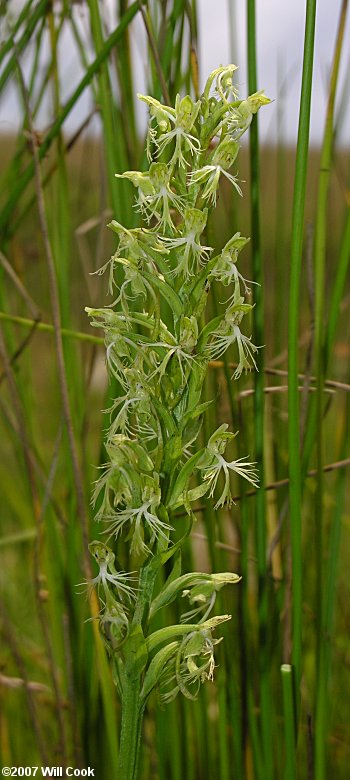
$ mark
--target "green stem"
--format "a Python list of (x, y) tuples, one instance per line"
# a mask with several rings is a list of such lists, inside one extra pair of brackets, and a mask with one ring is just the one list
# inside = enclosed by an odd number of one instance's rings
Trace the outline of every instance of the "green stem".
[[(271, 711), (269, 653), (267, 637), (268, 629), (268, 603), (266, 545), (266, 522), (264, 476), (264, 350), (259, 350), (257, 358), (258, 370), (254, 377), (255, 458), (259, 464), (260, 482), (256, 498), (256, 533), (255, 538), (256, 546), (258, 578), (259, 657), (261, 725), (264, 759), (264, 768), (266, 779), (272, 778), (273, 768), (273, 755), (271, 735)], [(260, 172), (258, 126), (258, 117), (254, 116), (250, 130), (250, 161), (252, 260), (253, 277), (257, 284), (255, 295), (254, 324), (254, 340), (257, 345), (265, 344), (264, 333), (264, 309), (260, 217)], [(255, 93), (257, 89), (256, 24), (255, 0), (247, 0), (248, 36), (248, 68), (249, 94)]]
[(289, 310), (288, 361), (288, 373), (289, 391), (288, 395), (289, 441), (289, 466), (290, 488), (289, 494), (292, 561), (293, 565), (292, 584), (292, 660), (296, 673), (296, 685), (299, 685), (301, 673), (302, 605), (301, 499), (300, 437), (299, 428), (298, 351), (300, 295), (300, 285), (303, 237), (305, 198), (308, 156), (311, 97), (315, 28), (316, 0), (308, 0), (306, 13), (302, 86), (300, 106), (296, 164), (293, 204)]
[(132, 667), (126, 674), (123, 688), (122, 703), (122, 714), (120, 744), (118, 768), (118, 780), (134, 780), (137, 776), (137, 771), (140, 748), (140, 741), (142, 714), (142, 710), (140, 703), (141, 676), (140, 672), (133, 673)]
[(296, 744), (295, 721), (295, 710), (293, 686), (293, 672), (292, 667), (288, 664), (283, 664), (281, 667), (283, 694), (284, 722), (285, 728), (286, 758), (285, 769), (284, 776), (285, 780), (295, 780), (297, 776), (296, 771)]
[(321, 154), (315, 229), (314, 271), (315, 275), (315, 338), (314, 342), (317, 383), (316, 401), (317, 433), (316, 441), (317, 449), (317, 487), (315, 501), (315, 522), (314, 526), (316, 587), (315, 600), (316, 630), (316, 670), (319, 671), (320, 655), (322, 643), (322, 622), (323, 600), (322, 586), (323, 580), (323, 502), (324, 494), (323, 483), (324, 437), (323, 426), (324, 404), (325, 354), (324, 343), (325, 299), (326, 250), (327, 234), (326, 220), (334, 139), (333, 121), (336, 91), (343, 40), (348, 0), (343, 0), (331, 73), (326, 120)]
[[(0, 321), (10, 322), (16, 325), (22, 326), (26, 328), (32, 328), (42, 332), (54, 334), (54, 327), (52, 324), (43, 322), (6, 313), (7, 312), (0, 311)], [(78, 331), (71, 330), (66, 328), (61, 328), (60, 330), (61, 336), (98, 345), (104, 345), (104, 339), (96, 336)]]

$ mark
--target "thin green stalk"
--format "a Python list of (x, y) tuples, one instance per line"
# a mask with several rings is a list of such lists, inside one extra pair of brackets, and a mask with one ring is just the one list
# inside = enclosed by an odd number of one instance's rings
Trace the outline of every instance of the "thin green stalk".
[(325, 345), (325, 367), (327, 368), (334, 344), (335, 336), (340, 310), (340, 306), (347, 278), (350, 261), (350, 208), (347, 209), (346, 220), (338, 255), (338, 263), (330, 302)]
[[(159, 83), (160, 92), (163, 96), (164, 100), (167, 105), (170, 105), (171, 100), (166, 82), (164, 76), (156, 41), (150, 14), (145, 9), (141, 0), (139, 3), (140, 10), (144, 23), (149, 43), (150, 51), (151, 51), (157, 77), (154, 81)], [(157, 98), (159, 98), (159, 94), (157, 94)]]
[[(41, 52), (42, 38), (46, 25), (46, 21), (45, 16), (42, 20), (39, 30), (36, 35), (35, 46), (35, 52), (32, 65), (31, 74), (28, 85), (28, 91), (30, 96), (32, 96), (34, 88), (36, 78), (38, 74), (39, 68), (39, 60)], [(33, 115), (35, 116), (35, 107), (33, 111)]]
[[(270, 672), (269, 668), (268, 615), (268, 604), (266, 546), (266, 524), (264, 478), (264, 351), (260, 349), (257, 358), (257, 372), (254, 377), (255, 392), (254, 402), (255, 457), (259, 465), (259, 486), (256, 498), (256, 516), (255, 521), (258, 582), (259, 648), (258, 652), (260, 676), (260, 702), (265, 774), (266, 780), (272, 779), (273, 751), (272, 746)], [(253, 277), (257, 284), (255, 292), (254, 325), (254, 340), (257, 345), (265, 344), (264, 332), (263, 268), (262, 263), (260, 217), (260, 176), (258, 122), (259, 117), (255, 116), (250, 127), (250, 180), (251, 202), (252, 263)], [(257, 92), (256, 27), (255, 0), (247, 0), (248, 81), (250, 94)]]
[[(252, 758), (254, 769), (254, 780), (265, 780), (265, 771), (264, 766), (265, 766), (262, 743), (257, 726), (254, 697), (250, 682), (248, 682), (248, 715), (249, 725), (251, 744)], [(250, 772), (247, 766), (247, 777), (250, 777)]]
[(141, 675), (129, 675), (126, 671), (126, 675), (123, 692), (122, 714), (119, 759), (118, 768), (118, 780), (136, 780), (137, 774), (139, 743), (141, 713), (140, 706)]
[(315, 293), (315, 330), (314, 345), (317, 382), (316, 405), (316, 415), (317, 435), (316, 439), (317, 463), (317, 486), (315, 504), (315, 575), (316, 584), (315, 605), (317, 646), (316, 651), (316, 668), (318, 673), (319, 665), (319, 656), (322, 643), (322, 608), (323, 596), (322, 592), (323, 574), (323, 501), (324, 497), (323, 482), (324, 437), (323, 432), (324, 401), (325, 357), (324, 349), (325, 333), (324, 323), (325, 319), (325, 268), (326, 264), (327, 214), (328, 197), (331, 171), (334, 135), (334, 107), (348, 2), (348, 0), (343, 0), (341, 9), (330, 82), (326, 119), (321, 153), (315, 228), (314, 251)]
[[(195, 719), (192, 712), (185, 701), (180, 703), (183, 704), (185, 713), (184, 724), (184, 732), (187, 741), (186, 746), (186, 755), (183, 757), (184, 752), (183, 747), (183, 740), (178, 747), (176, 752), (174, 746), (174, 753), (177, 755), (180, 766), (180, 771), (178, 771), (179, 780), (181, 780), (186, 772), (187, 780), (196, 780), (195, 753), (195, 738), (197, 730), (196, 729)], [(197, 734), (197, 738), (199, 738), (200, 734)]]
[(230, 765), (229, 750), (229, 744), (227, 738), (228, 709), (227, 706), (227, 681), (224, 669), (222, 669), (219, 685), (218, 694), (218, 704), (219, 708), (218, 729), (219, 752), (220, 770), (220, 780), (232, 780), (232, 773)]
[[(231, 768), (231, 774), (233, 765), (234, 769), (234, 776), (239, 780), (245, 778), (244, 763), (244, 739), (242, 710), (243, 686), (240, 679), (241, 666), (238, 662), (236, 674), (229, 673), (227, 685), (228, 689), (227, 724), (232, 724), (232, 751), (230, 751), (233, 761)], [(232, 656), (230, 652), (226, 652), (225, 665), (228, 671), (230, 670)], [(240, 632), (239, 622), (237, 620), (238, 631)], [(226, 734), (226, 741), (230, 736)]]
[(281, 668), (283, 695), (283, 705), (284, 719), (286, 755), (284, 776), (284, 780), (296, 780), (297, 776), (296, 755), (296, 716), (294, 695), (295, 691), (293, 681), (293, 670), (290, 664), (283, 664)]
[[(71, 324), (71, 303), (70, 298), (71, 276), (71, 258), (72, 254), (71, 237), (72, 230), (71, 221), (70, 196), (63, 134), (59, 132), (56, 142), (57, 178), (52, 199), (53, 203), (53, 211), (50, 222), (50, 230), (54, 257), (60, 259), (56, 264), (56, 270), (59, 295), (62, 326), (69, 329)], [(71, 405), (74, 411), (75, 428), (77, 436), (81, 439), (81, 422), (84, 411), (84, 405), (81, 400), (83, 391), (81, 384), (78, 380), (78, 374), (75, 370), (78, 358), (75, 347), (73, 342), (64, 342), (64, 356), (67, 373), (70, 377), (69, 389)], [(58, 53), (59, 37), (62, 30), (62, 23), (56, 26), (55, 17), (51, 9), (48, 15), (48, 21), (51, 49), (52, 84), (54, 115), (59, 114), (61, 89), (58, 65)]]
[[(335, 339), (336, 330), (340, 313), (340, 306), (346, 283), (350, 260), (350, 210), (348, 210), (339, 250), (339, 259), (330, 301), (329, 310), (328, 323), (326, 329), (324, 345), (324, 374), (326, 374), (329, 364)], [(310, 401), (307, 426), (304, 447), (302, 463), (302, 469), (303, 481), (307, 476), (309, 463), (316, 435), (317, 427), (317, 406), (315, 395)]]
[[(339, 576), (339, 556), (346, 484), (346, 471), (340, 471), (334, 493), (336, 497), (335, 508), (332, 516), (328, 544), (328, 557), (324, 579), (325, 583), (323, 617), (321, 629), (322, 633), (322, 642), (320, 652), (320, 670), (318, 678), (315, 729), (315, 780), (324, 780), (327, 776), (327, 764), (326, 760), (327, 746), (327, 728), (329, 721), (330, 691), (329, 690), (332, 654), (332, 640), (334, 625), (334, 615), (336, 604), (337, 583)], [(341, 449), (341, 456), (347, 451), (350, 432), (350, 402), (348, 397), (344, 415), (346, 422), (344, 428)]]
[(302, 85), (301, 93), (293, 201), (290, 276), (288, 355), (288, 381), (289, 385), (288, 404), (289, 480), (290, 524), (292, 559), (292, 663), (295, 669), (296, 688), (299, 688), (301, 673), (302, 644), (302, 585), (301, 488), (299, 412), (298, 371), (298, 336), (300, 294), (305, 198), (308, 156), (313, 63), (316, 7), (316, 0), (307, 0), (306, 12)]
[[(173, 49), (176, 26), (182, 14), (184, 14), (186, 5), (185, 0), (175, 0), (173, 7), (167, 21), (163, 49), (161, 53), (161, 64), (165, 80), (168, 85), (174, 80), (174, 74), (171, 73), (171, 68), (173, 61)], [(180, 69), (178, 66), (175, 72), (175, 78), (181, 76)], [(171, 94), (171, 98), (173, 98), (173, 94)]]
[[(14, 324), (22, 326), (26, 328), (33, 328), (34, 324), (38, 331), (47, 333), (54, 334), (55, 330), (53, 325), (46, 323), (10, 314), (0, 311), (0, 321), (12, 322)], [(61, 336), (97, 345), (104, 345), (104, 339), (90, 334), (63, 328), (60, 329)]]
[(276, 108), (277, 116), (276, 169), (276, 197), (274, 254), (275, 258), (275, 283), (277, 292), (274, 312), (276, 320), (280, 324), (276, 331), (274, 348), (277, 355), (284, 349), (284, 339), (286, 320), (286, 310), (285, 301), (287, 293), (285, 267), (285, 249), (287, 242), (286, 228), (289, 209), (288, 201), (285, 196), (287, 179), (287, 147), (284, 132), (286, 119), (285, 110), (288, 99), (288, 79), (284, 76), (285, 70), (282, 58), (279, 58), (277, 64), (277, 75), (278, 79)]

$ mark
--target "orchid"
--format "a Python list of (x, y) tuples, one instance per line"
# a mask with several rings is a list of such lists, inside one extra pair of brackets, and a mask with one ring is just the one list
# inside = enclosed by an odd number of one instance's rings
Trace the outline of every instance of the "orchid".
[(257, 464), (246, 461), (242, 458), (232, 461), (227, 461), (224, 457), (225, 450), (228, 443), (236, 436), (227, 430), (227, 424), (224, 424), (210, 437), (206, 451), (197, 467), (202, 471), (204, 480), (208, 484), (209, 496), (213, 496), (220, 476), (223, 476), (224, 482), (224, 486), (220, 496), (214, 508), (218, 509), (222, 507), (226, 504), (231, 505), (233, 501), (230, 484), (230, 471), (234, 472), (251, 483), (254, 487), (258, 487), (258, 476), (254, 466)]
[(237, 69), (237, 66), (232, 64), (228, 66), (221, 66), (213, 71), (210, 75), (207, 81), (203, 94), (203, 99), (208, 101), (214, 82), (215, 84), (214, 93), (217, 94), (218, 98), (227, 103), (231, 95), (235, 100), (237, 97), (237, 89), (233, 84), (233, 75)]
[(155, 541), (160, 537), (166, 540), (168, 531), (172, 530), (170, 525), (164, 522), (157, 516), (156, 512), (160, 502), (160, 493), (158, 485), (154, 478), (148, 478), (144, 474), (143, 479), (144, 486), (142, 492), (140, 505), (135, 507), (130, 506), (119, 511), (115, 518), (107, 527), (107, 532), (110, 536), (114, 535), (118, 537), (126, 524), (130, 523), (132, 536), (131, 551), (141, 555), (144, 552), (149, 552), (149, 548), (145, 542), (145, 536), (149, 536), (148, 543), (151, 548)]
[(221, 175), (224, 175), (234, 187), (240, 196), (242, 196), (242, 191), (237, 182), (237, 178), (228, 172), (228, 168), (232, 166), (236, 158), (239, 151), (239, 145), (227, 136), (219, 145), (213, 154), (211, 164), (206, 165), (199, 169), (192, 171), (189, 175), (189, 180), (191, 184), (200, 184), (204, 186), (202, 196), (204, 200), (209, 200), (213, 206), (216, 203), (217, 192)]
[(220, 358), (232, 344), (237, 344), (239, 361), (238, 365), (233, 375), (235, 379), (239, 378), (244, 370), (246, 372), (251, 370), (252, 366), (257, 370), (254, 354), (260, 349), (252, 343), (251, 338), (242, 333), (240, 326), (243, 316), (252, 309), (252, 305), (244, 303), (244, 299), (239, 294), (236, 287), (232, 300), (233, 301), (227, 310), (224, 320), (217, 330), (213, 332), (211, 340), (206, 349), (206, 353), (212, 360)]
[[(259, 484), (255, 462), (225, 454), (228, 447), (235, 447), (235, 435), (224, 422), (207, 440), (200, 428), (211, 400), (203, 400), (204, 384), (209, 361), (223, 357), (229, 347), (237, 348), (239, 361), (233, 378), (256, 366), (255, 356), (258, 349), (243, 332), (244, 318), (254, 307), (245, 297), (250, 293), (248, 282), (237, 267), (238, 257), (248, 241), (237, 231), (216, 255), (205, 233), (211, 230), (209, 216), (223, 175), (241, 196), (237, 175), (232, 172), (240, 148), (238, 141), (253, 114), (269, 100), (260, 92), (240, 102), (233, 82), (236, 65), (219, 66), (209, 77), (200, 100), (177, 96), (174, 107), (165, 106), (153, 97), (139, 96), (150, 110), (146, 152), (150, 163), (147, 171), (127, 171), (116, 175), (131, 182), (136, 190), (136, 207), (143, 225), (129, 229), (113, 219), (109, 226), (118, 240), (115, 253), (96, 273), (109, 272), (109, 290), (114, 302), (99, 308), (86, 308), (93, 327), (104, 329), (107, 370), (118, 381), (118, 394), (107, 411), (111, 415), (105, 441), (106, 458), (92, 492), (97, 519), (113, 549), (94, 541), (89, 548), (99, 566), (99, 573), (90, 580), (89, 587), (97, 586), (101, 609), (98, 617), (101, 633), (112, 658), (114, 678), (122, 700), (122, 729), (120, 743), (120, 776), (127, 780), (135, 780), (141, 719), (149, 693), (155, 688), (164, 704), (180, 693), (193, 700), (204, 682), (213, 680), (215, 667), (214, 651), (221, 638), (214, 638), (213, 631), (231, 615), (212, 615), (220, 589), (239, 582), (238, 573), (181, 572), (181, 549), (190, 533), (197, 501), (206, 496), (218, 511), (232, 504), (231, 478), (234, 473), (255, 487)], [(186, 599), (189, 608), (181, 610), (178, 624), (163, 625), (161, 612), (173, 602)], [(224, 306), (219, 302), (214, 317), (207, 303), (210, 287), (219, 281), (229, 296)], [(123, 561), (130, 561), (130, 573), (116, 569), (114, 547)], [(137, 589), (132, 586), (135, 571), (138, 575)], [(164, 568), (174, 558), (170, 570)], [(155, 613), (159, 622), (153, 625)]]
[(245, 100), (241, 102), (239, 106), (232, 108), (231, 115), (228, 122), (228, 130), (236, 140), (240, 138), (250, 125), (254, 114), (256, 114), (260, 107), (268, 104), (272, 101), (264, 94), (264, 91), (259, 91), (250, 96)]
[(208, 575), (206, 579), (201, 578), (199, 582), (194, 581), (192, 588), (186, 588), (182, 593), (182, 598), (188, 598), (192, 609), (186, 612), (181, 615), (181, 622), (188, 622), (199, 616), (200, 616), (199, 622), (205, 622), (213, 608), (215, 604), (217, 593), (227, 584), (236, 584), (240, 578), (234, 573), (229, 572), (225, 573), (215, 574)]
[[(155, 100), (146, 96), (138, 95), (138, 97), (149, 105), (151, 109), (151, 118), (155, 117), (161, 135), (158, 138), (155, 132), (151, 129), (150, 133), (151, 143), (155, 143), (158, 158), (174, 140), (175, 142), (175, 149), (169, 163), (171, 165), (178, 164), (185, 169), (189, 164), (186, 160), (185, 155), (187, 151), (192, 156), (200, 151), (200, 144), (198, 138), (194, 136), (191, 132), (200, 109), (200, 101), (194, 103), (189, 95), (181, 99), (178, 94), (176, 98), (174, 114), (167, 109), (157, 108)], [(174, 124), (173, 128), (169, 130), (169, 124)]]
[(179, 256), (180, 260), (175, 267), (168, 274), (172, 276), (184, 275), (186, 279), (194, 275), (203, 259), (208, 258), (208, 254), (212, 251), (211, 247), (200, 244), (200, 236), (205, 228), (208, 212), (206, 208), (202, 211), (193, 208), (185, 210), (184, 217), (184, 223), (180, 227), (181, 236), (173, 238), (164, 237), (163, 240), (168, 250), (175, 249), (181, 249)]
[(101, 542), (94, 541), (89, 544), (89, 549), (99, 566), (99, 574), (88, 582), (89, 586), (102, 584), (106, 601), (109, 603), (114, 600), (109, 588), (111, 584), (115, 590), (118, 598), (122, 600), (125, 595), (129, 601), (136, 601), (136, 590), (128, 584), (136, 579), (132, 576), (135, 572), (130, 572), (116, 571), (114, 563), (115, 559), (115, 555), (111, 549)]

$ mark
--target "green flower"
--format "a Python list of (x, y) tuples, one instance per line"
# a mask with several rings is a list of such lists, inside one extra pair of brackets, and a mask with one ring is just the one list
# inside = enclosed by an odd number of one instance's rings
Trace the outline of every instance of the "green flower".
[(172, 529), (170, 525), (164, 522), (158, 517), (156, 513), (161, 501), (161, 495), (157, 475), (150, 477), (143, 474), (141, 477), (142, 486), (141, 501), (138, 506), (127, 506), (123, 509), (117, 512), (116, 516), (108, 526), (107, 531), (109, 536), (114, 535), (118, 537), (126, 525), (130, 524), (132, 540), (131, 545), (131, 551), (138, 555), (151, 552), (145, 541), (145, 533), (146, 535), (148, 544), (152, 547), (156, 539), (161, 538), (168, 540), (168, 532)]
[(224, 455), (227, 443), (237, 435), (227, 431), (228, 425), (224, 424), (210, 437), (205, 454), (199, 463), (198, 468), (202, 471), (204, 481), (208, 484), (209, 492), (209, 496), (213, 497), (219, 478), (223, 476), (224, 482), (224, 486), (220, 496), (214, 508), (218, 509), (222, 507), (226, 504), (230, 505), (233, 501), (231, 493), (230, 480), (230, 472), (233, 471), (251, 483), (254, 487), (258, 487), (258, 476), (254, 466), (257, 464), (246, 461), (242, 458), (229, 462), (225, 459)]
[(168, 340), (149, 343), (147, 347), (161, 349), (165, 354), (150, 377), (152, 379), (158, 375), (160, 379), (164, 376), (171, 358), (176, 358), (179, 367), (183, 386), (187, 381), (187, 375), (196, 361), (192, 351), (197, 341), (198, 333), (198, 325), (194, 326), (194, 318), (186, 318), (183, 322), (179, 341), (177, 342), (175, 337), (168, 330)]
[[(200, 143), (197, 137), (190, 133), (194, 125), (200, 110), (200, 101), (194, 103), (191, 97), (188, 95), (181, 99), (180, 95), (176, 95), (175, 110), (168, 107), (164, 107), (152, 98), (146, 96), (138, 95), (139, 99), (145, 102), (150, 106), (151, 112), (151, 119), (155, 118), (159, 132), (159, 137), (153, 129), (149, 130), (150, 137), (149, 148), (151, 147), (152, 143), (156, 146), (158, 158), (174, 140), (175, 142), (175, 148), (171, 158), (168, 164), (173, 165), (177, 164), (181, 167), (185, 168), (189, 164), (186, 160), (184, 155), (188, 153), (192, 156), (199, 153), (200, 149)], [(162, 123), (159, 122), (159, 117), (162, 117)], [(169, 130), (169, 124), (174, 126)]]
[(254, 308), (249, 304), (244, 303), (243, 297), (237, 297), (237, 289), (233, 296), (234, 303), (227, 309), (224, 320), (218, 328), (212, 335), (211, 340), (206, 349), (206, 353), (210, 360), (218, 359), (223, 355), (230, 346), (236, 343), (238, 350), (239, 362), (233, 376), (236, 380), (240, 377), (243, 371), (247, 372), (251, 370), (253, 365), (257, 371), (257, 366), (254, 357), (259, 348), (252, 343), (251, 338), (243, 334), (240, 329), (240, 325), (244, 314)]
[(227, 573), (208, 574), (206, 579), (201, 578), (197, 583), (194, 574), (194, 581), (192, 587), (184, 589), (181, 596), (187, 597), (192, 609), (186, 612), (181, 615), (181, 622), (192, 622), (194, 618), (200, 616), (199, 622), (203, 622), (207, 619), (215, 604), (217, 593), (227, 584), (236, 584), (241, 579), (236, 573), (226, 572)]
[(162, 237), (168, 250), (180, 250), (179, 259), (175, 267), (168, 275), (175, 276), (183, 275), (187, 279), (194, 275), (198, 270), (199, 264), (203, 262), (201, 258), (208, 259), (208, 253), (212, 251), (212, 247), (204, 246), (200, 243), (200, 236), (206, 225), (208, 209), (199, 210), (194, 208), (187, 208), (184, 214), (184, 221), (179, 230), (180, 236), (173, 238)]
[(207, 680), (213, 681), (215, 665), (214, 650), (215, 646), (221, 642), (223, 638), (215, 639), (212, 635), (212, 631), (207, 627), (185, 636), (179, 646), (175, 657), (171, 658), (163, 671), (160, 683), (161, 700), (165, 703), (172, 702), (180, 691), (187, 699), (196, 700), (201, 684)]
[(239, 106), (231, 109), (230, 117), (228, 121), (228, 130), (233, 135), (236, 140), (240, 138), (249, 127), (251, 123), (254, 113), (255, 115), (261, 106), (269, 104), (272, 101), (265, 95), (264, 91), (259, 91), (250, 96), (245, 100), (241, 102)]
[(203, 186), (202, 196), (204, 200), (208, 200), (214, 207), (216, 203), (217, 192), (221, 175), (225, 176), (235, 188), (238, 193), (242, 196), (242, 192), (237, 182), (237, 178), (228, 172), (228, 168), (232, 166), (238, 154), (240, 146), (235, 141), (230, 138), (226, 137), (218, 146), (213, 154), (211, 164), (206, 165), (201, 168), (190, 173), (189, 177), (190, 184), (195, 184)]
[(89, 544), (89, 549), (99, 566), (99, 574), (88, 582), (89, 587), (95, 585), (102, 585), (106, 602), (113, 602), (113, 597), (110, 587), (112, 585), (116, 592), (119, 599), (123, 599), (125, 595), (130, 602), (136, 599), (136, 590), (128, 584), (136, 579), (132, 576), (135, 572), (129, 572), (117, 571), (114, 564), (115, 559), (115, 555), (109, 547), (101, 542), (94, 541)]
[(237, 69), (237, 65), (231, 64), (227, 66), (221, 66), (213, 71), (210, 75), (206, 83), (202, 98), (204, 102), (208, 101), (214, 82), (215, 82), (214, 92), (218, 95), (216, 96), (225, 103), (227, 103), (231, 95), (235, 100), (237, 96), (237, 90), (233, 83), (233, 75)]

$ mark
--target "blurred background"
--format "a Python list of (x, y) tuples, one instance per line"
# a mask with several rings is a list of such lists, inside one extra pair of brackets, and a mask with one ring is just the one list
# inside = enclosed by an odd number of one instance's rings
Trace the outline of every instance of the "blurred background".
[[(177, 92), (197, 94), (212, 69), (232, 61), (239, 65), (237, 84), (242, 98), (262, 88), (274, 102), (263, 110), (242, 147), (237, 163), (244, 199), (223, 184), (209, 242), (219, 250), (236, 230), (254, 239), (239, 260), (243, 276), (262, 282), (254, 292), (253, 333), (258, 336), (260, 372), (232, 383), (230, 365), (212, 365), (206, 393), (218, 399), (206, 423), (208, 434), (224, 421), (240, 433), (237, 453), (259, 461), (262, 485), (256, 495), (235, 484), (236, 506), (216, 513), (210, 505), (198, 506), (198, 521), (187, 547), (185, 565), (208, 571), (235, 571), (243, 575), (242, 584), (220, 596), (220, 609), (233, 615), (219, 649), (215, 683), (204, 687), (196, 704), (179, 698), (162, 712), (154, 695), (146, 712), (140, 779), (255, 780), (349, 778), (350, 755), (348, 681), (350, 660), (349, 540), (349, 406), (350, 372), (349, 322), (350, 196), (349, 22), (346, 1), (318, 2), (312, 87), (310, 141), (308, 145), (305, 216), (298, 225), (293, 216), (300, 90), (308, 84), (302, 74), (306, 2), (286, 4), (265, 0), (232, 3), (227, 0), (153, 0), (9, 1), (0, 0), (0, 406), (1, 562), (0, 747), (4, 766), (60, 765), (93, 766), (100, 780), (116, 775), (120, 713), (106, 654), (86, 599), (77, 586), (88, 572), (87, 541), (96, 537), (90, 498), (98, 466), (104, 462), (103, 438), (113, 387), (107, 382), (102, 334), (90, 330), (83, 307), (109, 304), (106, 279), (92, 274), (114, 253), (115, 241), (106, 227), (112, 216), (129, 228), (138, 225), (131, 185), (114, 178), (114, 173), (145, 167), (144, 143), (147, 117), (135, 94), (141, 91), (161, 99), (163, 82), (173, 102)], [(297, 417), (288, 414), (288, 346), (297, 356), (299, 409)], [(298, 674), (290, 722), (280, 665), (296, 661)], [(298, 229), (302, 254), (300, 281), (293, 276), (293, 238)], [(295, 471), (294, 431), (299, 442), (299, 476)], [(297, 479), (297, 500), (291, 502), (290, 479)], [(292, 322), (298, 326), (295, 341), (288, 340)], [(299, 608), (294, 583), (301, 583)]]

